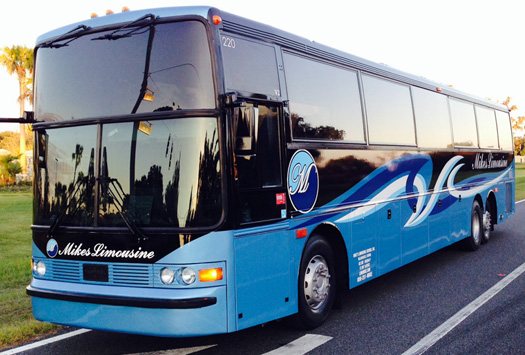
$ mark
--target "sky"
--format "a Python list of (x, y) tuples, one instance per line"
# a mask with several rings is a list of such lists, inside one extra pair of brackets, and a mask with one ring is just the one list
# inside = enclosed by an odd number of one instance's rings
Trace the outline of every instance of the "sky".
[[(267, 0), (263, 2), (242, 0), (163, 1), (159, 0), (95, 0), (78, 2), (69, 0), (25, 0), (23, 9), (16, 1), (3, 2), (0, 6), (0, 11), (3, 15), (0, 24), (0, 47), (16, 45), (34, 46), (38, 36), (56, 28), (78, 22), (88, 23), (92, 12), (104, 17), (108, 8), (118, 14), (124, 5), (133, 10), (160, 7), (196, 5), (208, 5), (279, 28), (322, 44), (432, 80), (478, 96), (501, 102), (508, 97), (512, 97), (511, 104), (517, 105), (519, 110), (512, 113), (513, 117), (525, 115), (525, 65), (523, 61), (523, 31), (522, 26), (525, 7), (521, 0), (441, 0), (437, 1), (421, 0), (351, 0), (312, 2), (301, 0)], [(0, 117), (19, 117), (18, 83), (15, 77), (8, 76), (4, 68), (0, 66)], [(17, 130), (18, 125), (0, 124), (0, 132), (6, 130)]]

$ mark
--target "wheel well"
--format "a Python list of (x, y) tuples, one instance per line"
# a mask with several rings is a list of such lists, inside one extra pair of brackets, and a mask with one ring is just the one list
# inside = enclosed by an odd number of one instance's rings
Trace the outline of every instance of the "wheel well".
[(337, 227), (331, 224), (324, 224), (318, 225), (310, 235), (320, 235), (324, 237), (330, 245), (334, 253), (336, 259), (337, 277), (338, 282), (337, 286), (338, 293), (349, 289), (349, 281), (348, 258), (346, 246), (341, 233)]
[(497, 206), (495, 195), (493, 191), (490, 191), (488, 197), (487, 195), (487, 200), (486, 204), (485, 209), (490, 205), (490, 210), (492, 226), (493, 225), (497, 224), (498, 219)]
[(478, 202), (483, 212), (484, 208), (484, 204), (482, 199), (480, 195), (478, 194), (477, 194), (474, 199), (474, 200)]

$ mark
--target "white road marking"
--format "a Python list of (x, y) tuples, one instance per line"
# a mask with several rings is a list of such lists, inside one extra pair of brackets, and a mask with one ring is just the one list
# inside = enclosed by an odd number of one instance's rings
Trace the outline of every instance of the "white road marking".
[(279, 348), (264, 354), (265, 355), (302, 355), (318, 347), (331, 340), (332, 337), (320, 335), (312, 334), (307, 334), (300, 338)]
[[(212, 345), (201, 346), (186, 348), (174, 349), (170, 350), (156, 351), (144, 353), (135, 353), (138, 355), (138, 354), (143, 355), (154, 355), (152, 354), (159, 355), (187, 355), (191, 354), (211, 348), (217, 346), (217, 343)], [(136, 354), (129, 354), (130, 355), (135, 355)]]
[(49, 344), (66, 339), (72, 337), (86, 333), (92, 331), (89, 329), (81, 329), (74, 331), (70, 332), (57, 336), (46, 339), (33, 343), (24, 346), (11, 349), (0, 353), (0, 355), (9, 355), (16, 354), (43, 346)]
[(422, 354), (469, 316), (507, 286), (509, 284), (525, 272), (525, 263), (524, 263), (508, 275), (487, 291), (457, 313), (405, 352), (402, 354), (405, 355)]

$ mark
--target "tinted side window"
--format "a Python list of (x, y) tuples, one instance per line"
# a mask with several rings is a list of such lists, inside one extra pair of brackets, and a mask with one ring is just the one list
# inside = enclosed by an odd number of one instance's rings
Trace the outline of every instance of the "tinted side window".
[(474, 108), (472, 104), (461, 101), (449, 99), (452, 121), (453, 133), (455, 146), (462, 146), (477, 147), (478, 143), (475, 117), (474, 112)]
[[(237, 177), (240, 188), (269, 187), (282, 186), (280, 164), (279, 126), (278, 111), (277, 107), (269, 107), (262, 105), (258, 105), (258, 119), (257, 140), (255, 154), (250, 154), (246, 155), (236, 154)], [(248, 106), (253, 106), (253, 104), (248, 104)]]
[(368, 122), (369, 138), (371, 144), (396, 144), (415, 145), (415, 140), (414, 121), (409, 87), (404, 85), (366, 75), (363, 75), (363, 83)]
[(229, 36), (222, 35), (221, 38), (221, 45), (224, 62), (225, 75), (227, 90), (232, 91), (238, 91), (248, 93), (264, 94), (271, 97), (280, 96), (280, 94), (275, 47)]
[(513, 143), (511, 127), (508, 113), (503, 112), (499, 111), (496, 111), (496, 116), (498, 131), (499, 143), (500, 149), (512, 151), (513, 149)]
[(481, 148), (498, 148), (498, 137), (495, 117), (494, 110), (479, 106), (475, 106), (477, 120), (477, 124), (479, 137), (479, 143)]
[(452, 136), (448, 108), (447, 97), (443, 95), (419, 88), (413, 87), (412, 92), (416, 122), (416, 126), (418, 146), (428, 148), (452, 148), (451, 142)]
[(299, 138), (340, 141), (342, 140), (363, 143), (365, 142), (362, 112), (357, 76), (357, 72), (285, 53), (284, 58), (288, 94), (292, 119), (293, 138)]

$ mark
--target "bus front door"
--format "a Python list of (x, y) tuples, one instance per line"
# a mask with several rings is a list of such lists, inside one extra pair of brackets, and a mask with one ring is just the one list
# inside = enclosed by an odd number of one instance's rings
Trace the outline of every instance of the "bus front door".
[(287, 205), (286, 190), (283, 183), (282, 138), (282, 107), (265, 104), (248, 103), (246, 107), (236, 108), (234, 128), (236, 185), (236, 229), (234, 233), (237, 329), (242, 329), (289, 315), (294, 312), (295, 296), (291, 286), (290, 233), (287, 222)]

